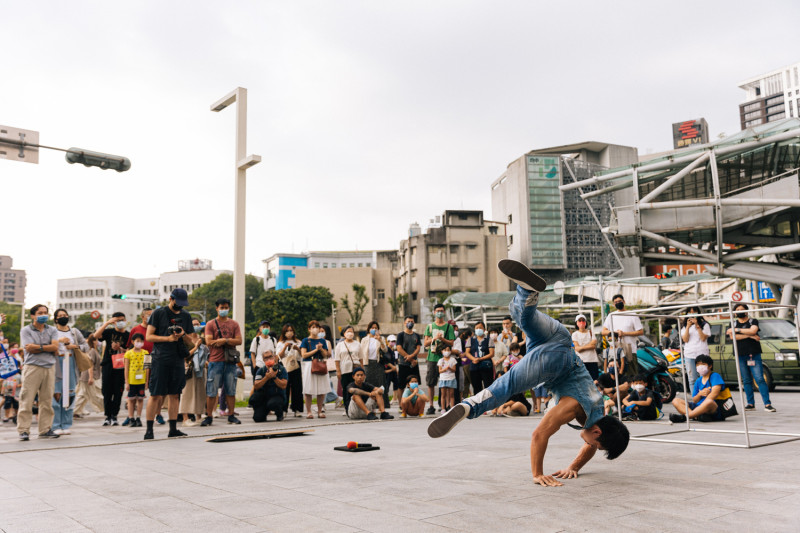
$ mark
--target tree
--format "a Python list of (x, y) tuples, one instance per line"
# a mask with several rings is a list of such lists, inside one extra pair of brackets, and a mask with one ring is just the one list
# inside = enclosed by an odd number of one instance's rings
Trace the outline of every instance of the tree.
[(340, 304), (349, 315), (350, 317), (350, 324), (355, 325), (359, 324), (363, 315), (364, 310), (367, 304), (370, 300), (366, 293), (366, 287), (362, 285), (353, 283), (352, 287), (354, 295), (352, 306), (349, 300), (349, 296), (346, 295), (340, 299)]
[[(15, 305), (3, 302), (0, 302), (0, 313), (5, 314), (6, 318), (0, 329), (3, 333), (5, 338), (8, 339), (9, 344), (20, 342), (20, 316), (21, 310), (19, 305)], [(23, 312), (27, 313), (27, 309)]]
[(408, 301), (408, 296), (408, 293), (398, 294), (396, 298), (388, 298), (388, 301), (392, 310), (392, 315), (393, 319), (401, 318), (400, 317), (401, 312), (403, 312)]
[(273, 329), (277, 331), (285, 324), (292, 324), (298, 337), (307, 337), (307, 324), (312, 320), (319, 320), (330, 316), (334, 299), (330, 290), (324, 287), (305, 286), (299, 288), (267, 291), (252, 304), (253, 312), (260, 320), (265, 319), (269, 320)]
[[(193, 291), (189, 296), (189, 304), (186, 308), (187, 311), (199, 311), (204, 313), (206, 322), (216, 318), (215, 301), (220, 298), (226, 298), (233, 301), (233, 278), (231, 274), (224, 273), (219, 275), (212, 281), (201, 286)], [(247, 274), (245, 282), (245, 315), (244, 320), (240, 317), (231, 316), (243, 326), (256, 320), (251, 304), (265, 293), (262, 282), (258, 277)]]
[(82, 332), (94, 332), (96, 329), (95, 324), (100, 320), (93, 319), (90, 312), (86, 312), (75, 317), (74, 327), (78, 329)]

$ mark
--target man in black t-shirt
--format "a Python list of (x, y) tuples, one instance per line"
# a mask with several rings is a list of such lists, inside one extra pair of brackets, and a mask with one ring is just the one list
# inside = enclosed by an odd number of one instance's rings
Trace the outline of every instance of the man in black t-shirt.
[(146, 413), (147, 427), (144, 440), (153, 440), (153, 425), (155, 417), (161, 406), (165, 395), (168, 399), (169, 432), (167, 437), (178, 437), (187, 435), (176, 428), (179, 405), (179, 396), (185, 384), (185, 368), (184, 363), (189, 354), (189, 350), (197, 342), (197, 335), (194, 331), (191, 315), (182, 308), (188, 304), (188, 295), (184, 289), (178, 288), (172, 291), (168, 306), (158, 308), (152, 313), (148, 322), (146, 340), (154, 343), (151, 365), (149, 386), (151, 394)]
[(351, 401), (348, 410), (348, 416), (352, 419), (361, 419), (374, 420), (378, 418), (374, 412), (377, 408), (380, 412), (380, 419), (393, 419), (394, 417), (385, 411), (383, 392), (383, 387), (377, 387), (365, 381), (366, 375), (362, 368), (357, 367), (353, 371), (353, 377), (354, 381), (348, 385), (347, 389), (351, 397)]
[(406, 384), (410, 375), (416, 375), (420, 383), (421, 381), (420, 372), (418, 362), (418, 357), (422, 344), (422, 340), (419, 334), (415, 333), (413, 330), (415, 324), (413, 317), (409, 315), (405, 317), (404, 321), (405, 329), (397, 335), (398, 369), (398, 382), (402, 387)]
[[(95, 338), (106, 343), (101, 365), (102, 377), (102, 385), (101, 390), (104, 400), (105, 419), (103, 426), (118, 425), (117, 418), (120, 408), (125, 384), (124, 363), (124, 354), (129, 338), (129, 333), (126, 329), (125, 313), (115, 311), (110, 319), (103, 323), (94, 334)], [(111, 324), (114, 328), (108, 328)]]

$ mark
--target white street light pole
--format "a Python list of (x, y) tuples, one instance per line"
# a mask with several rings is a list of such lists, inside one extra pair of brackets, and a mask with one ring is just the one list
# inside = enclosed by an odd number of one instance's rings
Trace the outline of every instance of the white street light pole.
[[(233, 280), (233, 316), (241, 325), (243, 330), (245, 325), (245, 274), (244, 270), (245, 258), (246, 204), (246, 170), (261, 161), (261, 157), (257, 155), (246, 156), (247, 114), (247, 89), (238, 87), (211, 106), (211, 111), (218, 112), (235, 102), (237, 104), (236, 121), (235, 187), (234, 271)], [(239, 348), (240, 357), (244, 347), (243, 343)]]

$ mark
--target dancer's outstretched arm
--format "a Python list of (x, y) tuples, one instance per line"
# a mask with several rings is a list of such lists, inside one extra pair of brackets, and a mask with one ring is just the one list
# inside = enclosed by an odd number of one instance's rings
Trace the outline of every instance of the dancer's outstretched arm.
[(549, 409), (533, 433), (531, 443), (531, 468), (534, 482), (544, 486), (559, 486), (563, 484), (551, 476), (543, 475), (543, 462), (549, 439), (554, 434), (565, 424), (576, 418), (579, 414), (583, 416), (583, 411), (578, 402), (570, 397), (563, 397), (555, 407)]

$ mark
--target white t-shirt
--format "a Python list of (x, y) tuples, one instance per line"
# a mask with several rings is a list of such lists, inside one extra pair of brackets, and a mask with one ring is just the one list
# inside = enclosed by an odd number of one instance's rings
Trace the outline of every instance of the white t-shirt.
[[(572, 333), (572, 340), (576, 347), (588, 344), (591, 342), (594, 337), (591, 331), (587, 330), (584, 332), (577, 330)], [(598, 363), (598, 361), (596, 350), (592, 349), (588, 349), (581, 351), (576, 351), (581, 359), (585, 363)]]
[[(689, 339), (683, 346), (684, 350), (684, 354), (687, 359), (694, 359), (699, 355), (710, 355), (707, 339), (705, 341), (701, 341), (697, 328), (693, 325), (689, 327)], [(711, 332), (709, 324), (705, 323), (702, 329), (703, 333), (708, 337), (710, 337)], [(686, 326), (681, 329), (681, 337), (686, 330)]]
[[(69, 344), (76, 344), (72, 329), (71, 327), (68, 331), (57, 330), (57, 338), (60, 339), (64, 337), (68, 338), (70, 340)], [(67, 355), (67, 351), (66, 346), (68, 345), (59, 342), (58, 346), (59, 354), (63, 356)], [(71, 350), (69, 356), (73, 355)], [(59, 390), (55, 392), (60, 392)]]
[(251, 358), (255, 357), (255, 363), (258, 368), (264, 367), (263, 353), (270, 350), (277, 356), (277, 350), (272, 337), (263, 338), (260, 334), (253, 339), (250, 349)]
[[(620, 315), (619, 312), (612, 312), (605, 319), (603, 326), (610, 331), (615, 332), (620, 330), (624, 332), (631, 332), (638, 331), (643, 329), (641, 321), (639, 317), (635, 315)], [(625, 336), (620, 339), (630, 345), (634, 353), (637, 351), (637, 337), (633, 336)], [(611, 321), (613, 315), (613, 328)]]
[(461, 338), (459, 337), (455, 339), (451, 349), (452, 352), (458, 352), (459, 354), (463, 352), (462, 343)]
[(442, 357), (437, 364), (438, 364), (440, 379), (445, 381), (457, 379), (454, 371), (457, 365), (456, 358), (451, 355), (449, 358)]
[(373, 337), (370, 337), (368, 347), (368, 359), (371, 361), (378, 361), (378, 349), (380, 345), (379, 341)]
[(340, 369), (343, 374), (351, 373), (354, 366), (360, 366), (362, 363), (360, 355), (360, 350), (361, 346), (359, 342), (355, 340), (349, 341), (343, 340), (336, 345), (334, 352), (333, 359), (340, 361)]

